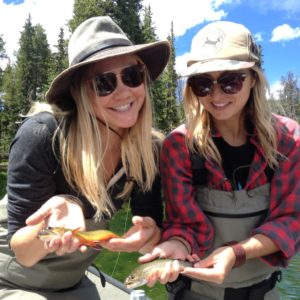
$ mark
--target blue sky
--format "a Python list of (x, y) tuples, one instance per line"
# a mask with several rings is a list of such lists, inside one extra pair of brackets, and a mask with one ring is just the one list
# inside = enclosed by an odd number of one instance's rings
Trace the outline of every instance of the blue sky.
[[(263, 48), (264, 68), (272, 90), (276, 90), (282, 76), (286, 76), (289, 71), (293, 72), (300, 79), (300, 0), (173, 0), (143, 0), (144, 5), (151, 5), (154, 23), (159, 39), (166, 39), (170, 31), (171, 21), (174, 25), (176, 56), (176, 68), (179, 73), (185, 66), (193, 35), (202, 27), (209, 22), (217, 20), (227, 20), (241, 23), (250, 29), (256, 40)], [(65, 26), (68, 19), (72, 18), (72, 11), (74, 0), (0, 0), (0, 32), (3, 36), (9, 56), (13, 59), (13, 52), (18, 49), (19, 36), (29, 12), (32, 17), (33, 24), (39, 23), (45, 28), (50, 46), (56, 43), (60, 27)]]
[[(264, 68), (269, 82), (274, 85), (282, 76), (286, 76), (289, 71), (293, 72), (296, 76), (300, 76), (300, 1), (297, 2), (298, 11), (285, 11), (281, 9), (265, 9), (259, 5), (260, 1), (256, 1), (256, 6), (253, 1), (247, 1), (247, 4), (225, 4), (222, 6), (227, 15), (220, 19), (241, 23), (250, 29), (256, 40), (262, 46), (263, 52)], [(185, 34), (176, 38), (176, 53), (179, 57), (190, 50), (190, 43), (193, 36), (200, 28), (209, 22), (205, 22), (197, 25), (188, 30)], [(273, 1), (269, 1), (268, 5)]]

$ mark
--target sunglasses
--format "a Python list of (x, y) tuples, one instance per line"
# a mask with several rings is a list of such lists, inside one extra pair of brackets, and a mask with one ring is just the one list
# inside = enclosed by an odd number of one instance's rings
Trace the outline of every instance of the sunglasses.
[(198, 75), (188, 78), (187, 84), (190, 86), (194, 94), (198, 97), (204, 97), (208, 96), (211, 92), (214, 84), (218, 84), (223, 92), (227, 94), (235, 94), (239, 92), (243, 87), (243, 83), (247, 75), (246, 73), (238, 72), (230, 72), (222, 74), (216, 81), (210, 78), (203, 75)]
[(135, 64), (137, 65), (132, 65), (122, 69), (120, 73), (107, 72), (100, 74), (96, 74), (94, 78), (94, 82), (96, 90), (98, 96), (107, 96), (114, 92), (117, 87), (117, 75), (120, 75), (121, 81), (122, 79), (123, 84), (131, 88), (135, 88), (139, 86), (144, 82), (145, 74), (145, 66), (141, 64)]

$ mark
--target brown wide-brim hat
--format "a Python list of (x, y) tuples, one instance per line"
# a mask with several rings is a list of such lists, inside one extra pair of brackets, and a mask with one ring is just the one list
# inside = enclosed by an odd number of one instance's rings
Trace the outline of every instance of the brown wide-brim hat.
[(71, 36), (68, 47), (69, 63), (69, 67), (60, 73), (52, 82), (49, 89), (46, 94), (46, 99), (49, 103), (53, 103), (66, 110), (74, 104), (70, 91), (70, 87), (75, 73), (82, 67), (92, 63), (96, 63), (108, 58), (129, 54), (137, 54), (146, 66), (151, 79), (154, 80), (162, 73), (168, 62), (170, 54), (170, 45), (168, 41), (161, 41), (145, 44), (133, 45), (126, 35), (117, 24), (113, 22), (111, 18), (106, 16), (101, 16), (88, 19), (79, 25)]

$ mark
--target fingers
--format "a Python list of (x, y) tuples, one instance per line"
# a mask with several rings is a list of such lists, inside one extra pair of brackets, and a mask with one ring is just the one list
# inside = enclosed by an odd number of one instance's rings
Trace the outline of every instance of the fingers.
[(56, 237), (45, 243), (45, 248), (48, 252), (52, 253), (55, 252), (57, 256), (62, 256), (66, 254), (67, 253), (72, 253), (78, 250), (78, 249), (82, 252), (86, 252), (86, 246), (81, 246), (80, 248), (80, 243), (78, 239), (73, 237), (72, 233), (71, 232), (67, 232), (60, 238), (61, 237)]
[(156, 226), (156, 222), (150, 217), (133, 216), (132, 221), (133, 224), (136, 225), (144, 227), (147, 227)]
[(51, 208), (43, 205), (43, 206), (30, 216), (26, 219), (26, 224), (29, 225), (36, 225), (44, 220), (49, 216), (51, 212)]
[(226, 275), (222, 270), (217, 270), (213, 268), (193, 268), (187, 267), (180, 273), (200, 280), (202, 280), (216, 283), (217, 284), (221, 284), (224, 282)]
[(190, 254), (192, 255), (187, 255), (186, 258), (188, 261), (197, 263), (198, 261), (199, 263), (200, 259), (198, 255), (196, 254)]
[(80, 227), (82, 230), (84, 227), (84, 218), (82, 210), (80, 206), (76, 203), (71, 202), (67, 200), (60, 196), (54, 196), (46, 201), (37, 211), (27, 218), (26, 223), (28, 225), (35, 225), (39, 223), (44, 220), (48, 222), (48, 226), (52, 226), (53, 227), (58, 226), (71, 228), (75, 228)]
[(155, 259), (160, 257), (160, 253), (158, 252), (156, 253), (148, 253), (144, 255), (139, 257), (138, 259), (139, 263), (144, 263), (149, 262)]
[(136, 250), (137, 246), (136, 244), (140, 241), (130, 240), (130, 238), (122, 239), (124, 238), (113, 238), (103, 243), (100, 245), (107, 249), (114, 252), (122, 251), (131, 252)]
[(160, 283), (162, 284), (166, 284), (167, 282), (171, 282), (176, 280), (177, 279), (180, 272), (180, 266), (178, 260), (175, 260), (175, 261), (167, 263), (164, 270), (161, 275), (160, 279)]
[(194, 265), (195, 268), (208, 268), (212, 267), (216, 264), (217, 260), (212, 256), (208, 256), (208, 257), (201, 260), (198, 259), (198, 260)]
[(157, 281), (164, 285), (168, 282), (171, 282), (176, 280), (177, 279), (180, 272), (180, 266), (178, 260), (174, 260), (173, 262), (167, 262), (163, 270), (158, 270), (152, 273), (147, 279), (147, 286), (149, 287), (153, 287)]

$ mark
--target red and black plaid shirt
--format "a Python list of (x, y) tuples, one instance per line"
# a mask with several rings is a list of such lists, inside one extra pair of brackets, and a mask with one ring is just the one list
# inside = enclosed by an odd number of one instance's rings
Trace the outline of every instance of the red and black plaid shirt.
[[(300, 127), (295, 121), (278, 115), (274, 115), (275, 125), (278, 137), (278, 151), (288, 158), (279, 162), (279, 168), (275, 171), (271, 181), (270, 200), (270, 209), (269, 214), (264, 223), (253, 230), (252, 234), (264, 234), (274, 241), (281, 250), (262, 259), (272, 265), (287, 266), (289, 260), (300, 248)], [(214, 235), (214, 229), (196, 202), (196, 191), (194, 187), (189, 150), (186, 145), (185, 135), (186, 131), (185, 126), (182, 125), (169, 134), (164, 142), (161, 155), (161, 170), (162, 182), (166, 204), (166, 210), (167, 218), (163, 225), (162, 239), (166, 240), (173, 236), (183, 237), (192, 247), (192, 252), (202, 256), (211, 247)], [(261, 147), (258, 142), (257, 138), (254, 134), (249, 141), (256, 147), (245, 189), (252, 189), (269, 182), (265, 172), (267, 164), (264, 158)], [(205, 167), (208, 171), (208, 186), (213, 186), (219, 190), (232, 191), (232, 185), (225, 179), (225, 171), (211, 161), (205, 161)]]

